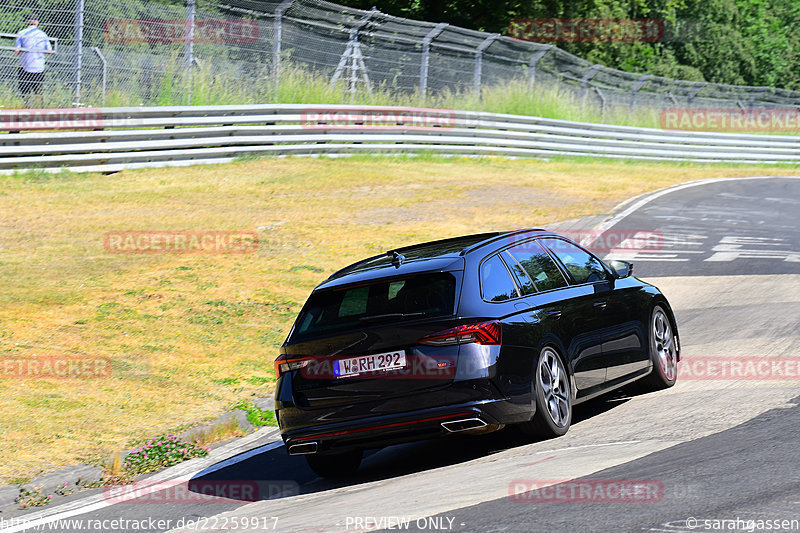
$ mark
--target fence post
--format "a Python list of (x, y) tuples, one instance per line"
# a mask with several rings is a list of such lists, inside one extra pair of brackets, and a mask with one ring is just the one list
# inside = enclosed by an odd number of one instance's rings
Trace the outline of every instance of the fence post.
[(669, 98), (673, 105), (673, 106), (677, 108), (678, 106), (678, 102), (674, 95), (670, 92), (667, 92), (666, 95), (667, 98)]
[(74, 106), (80, 106), (82, 77), (82, 57), (83, 51), (82, 46), (84, 22), (84, 0), (76, 0), (74, 27), (74, 61), (73, 65), (74, 77)]
[(475, 54), (474, 77), (474, 92), (477, 96), (480, 94), (482, 71), (482, 64), (483, 52), (501, 35), (497, 34), (491, 34), (480, 43), (476, 49)]
[(636, 97), (639, 89), (643, 86), (646, 81), (652, 77), (652, 74), (645, 74), (637, 80), (634, 84), (631, 89), (631, 96), (630, 109), (631, 111), (635, 110), (636, 104)]
[(93, 47), (92, 49), (96, 54), (100, 60), (102, 65), (102, 105), (105, 106), (106, 99), (107, 77), (107, 64), (106, 60), (99, 47)]
[(429, 64), (430, 45), (433, 39), (440, 35), (448, 25), (447, 23), (440, 23), (431, 29), (422, 41), (422, 54), (420, 70), (419, 92), (422, 100), (424, 101), (426, 97), (428, 76)]
[(692, 89), (687, 96), (687, 107), (692, 107), (694, 98), (701, 89), (707, 85), (707, 82), (698, 82)]
[(762, 86), (756, 88), (752, 93), (749, 99), (747, 104), (748, 108), (753, 108), (757, 99), (766, 92), (770, 90), (770, 87)]
[(583, 101), (583, 105), (585, 106), (586, 98), (588, 93), (587, 88), (588, 83), (603, 67), (604, 65), (594, 64), (581, 79), (580, 81), (582, 92)]
[(188, 69), (192, 68), (193, 58), (194, 31), (196, 11), (196, 0), (187, 0), (187, 8), (185, 28), (185, 43), (184, 52), (185, 68)]
[(280, 61), (282, 42), (282, 16), (284, 11), (289, 7), (293, 0), (285, 0), (276, 8), (273, 32), (273, 74), (276, 93), (278, 91), (280, 80), (279, 82), (280, 70)]
[(547, 44), (544, 48), (538, 50), (533, 54), (528, 63), (528, 75), (529, 87), (532, 88), (535, 83), (536, 71), (536, 66), (540, 59), (547, 53), (551, 50), (552, 46)]
[(601, 122), (605, 122), (606, 104), (606, 99), (600, 89), (596, 87), (593, 87), (593, 89), (601, 100)]

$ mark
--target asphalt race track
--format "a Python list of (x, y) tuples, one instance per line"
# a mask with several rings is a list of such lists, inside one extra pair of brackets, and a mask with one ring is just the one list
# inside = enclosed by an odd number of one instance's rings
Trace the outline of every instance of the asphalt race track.
[[(623, 241), (609, 257), (628, 260), (637, 263), (637, 274), (650, 277), (691, 275), (714, 276), (753, 274), (783, 274), (800, 273), (800, 186), (795, 178), (768, 178), (716, 181), (680, 186), (663, 191), (660, 195), (643, 198), (644, 204), (634, 201), (605, 224), (611, 233), (621, 239), (631, 236), (628, 243)], [(653, 247), (640, 247), (635, 244), (647, 244), (647, 236), (652, 236)]]
[[(675, 308), (681, 336), (683, 358), (676, 387), (644, 395), (634, 387), (577, 407), (569, 434), (556, 440), (532, 442), (511, 428), (481, 437), (460, 436), (369, 452), (356, 478), (335, 483), (315, 477), (302, 458), (289, 458), (273, 430), (262, 430), (214, 451), (213, 457), (192, 460), (153, 476), (152, 481), (217, 486), (255, 489), (255, 501), (197, 502), (183, 496), (120, 503), (107, 492), (80, 493), (54, 508), (18, 515), (53, 531), (86, 531), (87, 520), (136, 520), (136, 527), (108, 527), (103, 531), (334, 531), (395, 530), (482, 532), (800, 531), (800, 272), (800, 178), (756, 178), (718, 180), (680, 186), (631, 200), (600, 228), (629, 236), (641, 232), (659, 237), (645, 250), (619, 245), (610, 256), (634, 261), (636, 275), (661, 287)], [(55, 519), (84, 520), (83, 529), (56, 524)], [(172, 520), (169, 524), (145, 524), (150, 519)], [(190, 527), (179, 527), (197, 518), (202, 520)], [(22, 526), (1, 531), (23, 531)]]

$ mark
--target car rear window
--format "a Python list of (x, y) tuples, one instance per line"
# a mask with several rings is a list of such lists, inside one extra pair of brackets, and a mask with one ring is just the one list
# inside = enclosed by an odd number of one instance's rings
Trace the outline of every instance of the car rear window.
[(454, 314), (456, 291), (456, 277), (451, 273), (446, 272), (420, 275), (404, 278), (396, 278), (363, 285), (324, 290), (312, 294), (298, 318), (292, 338), (338, 333), (348, 330), (354, 330), (374, 324), (392, 321), (414, 320), (435, 317), (450, 316)]

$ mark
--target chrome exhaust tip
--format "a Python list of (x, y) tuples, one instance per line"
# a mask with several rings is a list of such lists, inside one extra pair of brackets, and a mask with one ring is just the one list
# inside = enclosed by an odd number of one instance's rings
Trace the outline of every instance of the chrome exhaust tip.
[(288, 451), (289, 455), (302, 455), (313, 454), (317, 452), (318, 446), (318, 442), (307, 442), (309, 443), (293, 444), (289, 446)]
[(488, 424), (479, 418), (473, 418), (461, 419), (452, 421), (442, 422), (441, 426), (449, 432), (453, 433), (458, 432), (472, 430), (482, 428), (488, 425)]

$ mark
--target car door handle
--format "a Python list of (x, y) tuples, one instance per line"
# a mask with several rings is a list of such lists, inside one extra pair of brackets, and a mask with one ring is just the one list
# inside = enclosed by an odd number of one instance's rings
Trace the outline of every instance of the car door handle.
[(549, 317), (555, 319), (559, 319), (562, 315), (562, 311), (560, 310), (555, 310), (547, 312), (547, 317)]
[(605, 301), (596, 301), (598, 302), (594, 302), (593, 306), (596, 308), (600, 310), (604, 310), (607, 306), (607, 302)]

